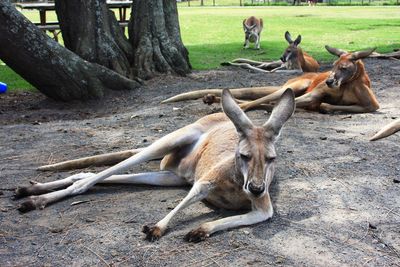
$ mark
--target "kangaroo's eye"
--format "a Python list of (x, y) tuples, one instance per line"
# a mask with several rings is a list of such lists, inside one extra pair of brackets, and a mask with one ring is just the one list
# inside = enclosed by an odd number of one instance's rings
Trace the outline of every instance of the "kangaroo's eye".
[(250, 161), (251, 157), (251, 155), (247, 154), (240, 154), (241, 159), (246, 162)]
[(265, 160), (267, 163), (272, 163), (275, 159), (275, 157), (266, 157)]

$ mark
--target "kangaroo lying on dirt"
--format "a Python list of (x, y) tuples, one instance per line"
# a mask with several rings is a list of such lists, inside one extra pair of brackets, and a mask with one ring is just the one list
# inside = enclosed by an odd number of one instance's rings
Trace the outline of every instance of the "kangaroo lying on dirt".
[(400, 131), (400, 119), (396, 119), (396, 120), (390, 123), (385, 126), (373, 136), (370, 140), (371, 141), (375, 141), (389, 136), (397, 132), (398, 131)]
[[(365, 70), (364, 65), (361, 59), (368, 57), (375, 49), (372, 49), (350, 53), (342, 50), (326, 46), (326, 50), (340, 58), (334, 62), (332, 70), (324, 73), (306, 73), (298, 77), (288, 80), (283, 86), (277, 87), (260, 87), (231, 89), (232, 95), (240, 100), (256, 99), (250, 102), (246, 102), (240, 101), (240, 107), (245, 110), (261, 108), (270, 108), (268, 104), (277, 100), (287, 88), (292, 89), (296, 96), (296, 106), (305, 109), (326, 112), (332, 112), (337, 111), (359, 113), (376, 111), (379, 107), (378, 102), (371, 88), (370, 80)], [(203, 90), (198, 90), (178, 95), (163, 101), (162, 103), (172, 102), (195, 99), (206, 96), (208, 105), (212, 101), (219, 102), (222, 89), (207, 89)]]
[(269, 62), (263, 62), (246, 59), (239, 58), (235, 59), (231, 62), (224, 62), (220, 65), (227, 66), (236, 66), (256, 71), (257, 72), (269, 73), (272, 72), (298, 73), (307, 72), (317, 72), (319, 69), (319, 63), (311, 56), (304, 51), (298, 46), (301, 41), (301, 34), (293, 41), (289, 32), (287, 31), (285, 34), (285, 39), (289, 44), (281, 56), (280, 60)]
[[(244, 225), (250, 225), (264, 221), (273, 216), (273, 208), (269, 193), (269, 187), (274, 175), (276, 154), (274, 145), (284, 124), (291, 116), (295, 108), (294, 96), (292, 90), (285, 90), (267, 122), (261, 126), (255, 126), (235, 102), (227, 88), (222, 93), (222, 107), (224, 112), (205, 116), (194, 123), (168, 134), (147, 147), (131, 153), (116, 153), (119, 158), (130, 157), (116, 165), (97, 174), (91, 173), (80, 173), (57, 181), (46, 183), (35, 183), (31, 186), (18, 188), (16, 192), (16, 198), (34, 195), (20, 205), (19, 210), (25, 212), (35, 209), (42, 209), (49, 204), (71, 195), (82, 194), (97, 183), (147, 184), (163, 186), (193, 185), (188, 194), (168, 215), (157, 223), (143, 227), (143, 231), (146, 235), (146, 239), (153, 241), (161, 237), (165, 232), (171, 219), (182, 209), (200, 200), (205, 200), (218, 207), (236, 210), (245, 208), (250, 209), (249, 213), (229, 217), (205, 223), (188, 233), (185, 238), (189, 242), (197, 242), (203, 240), (215, 232)], [(116, 175), (135, 165), (151, 160), (161, 158), (160, 171), (135, 174)], [(81, 167), (86, 163), (96, 164), (87, 158), (66, 163), (68, 168)], [(94, 157), (100, 158), (103, 164), (108, 160), (115, 162), (116, 158), (111, 154)], [(40, 169), (54, 170), (62, 167), (63, 163), (52, 166), (45, 166)]]

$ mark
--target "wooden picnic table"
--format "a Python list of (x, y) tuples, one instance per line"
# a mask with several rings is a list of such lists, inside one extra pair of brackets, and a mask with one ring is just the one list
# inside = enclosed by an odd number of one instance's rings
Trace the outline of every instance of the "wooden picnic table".
[[(46, 16), (46, 11), (55, 11), (55, 4), (46, 2), (34, 2), (30, 3), (25, 1), (24, 3), (15, 3), (15, 6), (23, 9), (27, 9), (38, 10), (40, 15), (40, 22), (35, 24), (41, 29), (45, 31), (49, 31), (53, 33), (55, 41), (58, 41), (57, 35), (60, 34), (55, 31), (60, 29), (58, 21), (48, 22)], [(128, 21), (126, 17), (127, 9), (132, 7), (132, 1), (128, 0), (124, 1), (107, 1), (108, 8), (113, 9), (119, 9), (119, 19), (118, 21), (121, 27), (125, 28), (128, 24)]]

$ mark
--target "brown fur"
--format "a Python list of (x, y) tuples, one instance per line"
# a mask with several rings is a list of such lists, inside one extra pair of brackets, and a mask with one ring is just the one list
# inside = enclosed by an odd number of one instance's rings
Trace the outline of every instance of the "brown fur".
[[(353, 53), (342, 53), (339, 58), (334, 64), (332, 71), (321, 73), (306, 73), (297, 78), (291, 79), (283, 85), (281, 89), (276, 92), (251, 102), (241, 104), (241, 107), (246, 110), (257, 108), (259, 104), (264, 104), (277, 99), (285, 88), (291, 88), (297, 97), (296, 102), (297, 107), (313, 110), (327, 112), (339, 111), (360, 113), (365, 112), (372, 112), (379, 109), (379, 104), (371, 88), (371, 83), (363, 63), (361, 59), (354, 60), (355, 55), (362, 53), (367, 56), (368, 52), (357, 52)], [(339, 86), (328, 86), (329, 81), (339, 82)], [(351, 73), (347, 75), (346, 71)]]
[[(186, 197), (160, 221), (143, 227), (147, 240), (152, 241), (159, 239), (165, 232), (171, 219), (175, 216), (178, 211), (197, 201), (205, 200), (219, 207), (236, 210), (246, 208), (251, 209), (248, 213), (228, 217), (205, 223), (198, 228), (190, 232), (186, 237), (188, 241), (195, 242), (203, 240), (210, 235), (215, 232), (244, 225), (250, 225), (267, 220), (274, 214), (269, 194), (269, 187), (274, 175), (276, 154), (274, 144), (284, 124), (290, 117), (295, 109), (294, 96), (292, 90), (286, 90), (272, 112), (267, 122), (261, 126), (255, 126), (237, 104), (228, 90), (224, 90), (222, 94), (222, 105), (224, 112), (206, 116), (193, 123), (175, 131), (163, 137), (134, 155), (112, 167), (97, 173), (79, 173), (60, 180), (46, 183), (33, 185), (20, 191), (20, 195), (33, 194), (35, 190), (40, 191), (64, 187), (64, 189), (37, 196), (31, 196), (28, 201), (22, 202), (18, 210), (25, 212), (34, 209), (40, 209), (65, 197), (72, 195), (82, 194), (94, 185), (100, 183), (116, 183), (151, 184), (165, 186), (188, 184), (193, 185)], [(134, 166), (150, 160), (163, 158), (160, 164), (160, 171), (136, 174), (117, 174)], [(75, 161), (78, 167), (81, 164)]]

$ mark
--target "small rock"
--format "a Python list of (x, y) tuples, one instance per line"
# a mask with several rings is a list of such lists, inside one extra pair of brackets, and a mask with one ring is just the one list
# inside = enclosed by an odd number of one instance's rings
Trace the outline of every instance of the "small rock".
[(143, 139), (142, 142), (145, 143), (149, 141), (147, 139)]
[(369, 228), (372, 229), (377, 229), (377, 226), (375, 224), (369, 223)]
[(120, 254), (115, 250), (111, 250), (111, 255), (114, 257), (118, 256)]
[(64, 229), (62, 228), (51, 228), (48, 230), (52, 233), (59, 233), (63, 232)]
[(167, 200), (166, 199), (162, 199), (162, 200), (159, 201), (161, 202), (166, 202)]
[(327, 140), (327, 137), (321, 137), (318, 139), (323, 140)]
[(345, 133), (345, 130), (336, 130), (337, 133)]
[(94, 222), (95, 222), (95, 219), (91, 218), (85, 218), (85, 221), (89, 223)]
[(244, 230), (243, 233), (247, 235), (251, 233), (250, 232), (246, 230)]
[(395, 177), (393, 180), (394, 183), (400, 183), (400, 177)]

